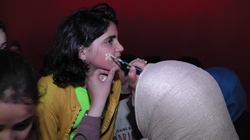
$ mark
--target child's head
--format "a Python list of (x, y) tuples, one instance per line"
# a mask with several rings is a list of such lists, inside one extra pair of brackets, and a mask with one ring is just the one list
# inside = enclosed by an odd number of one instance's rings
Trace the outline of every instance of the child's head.
[(0, 139), (18, 139), (22, 140), (27, 138), (30, 133), (32, 127), (35, 114), (35, 106), (38, 101), (38, 94), (34, 72), (32, 68), (23, 57), (15, 52), (3, 50), (0, 50), (0, 68), (1, 66), (0, 73), (0, 111), (1, 109), (0, 118)]
[(62, 86), (78, 84), (84, 82), (87, 76), (87, 73), (97, 68), (108, 69), (115, 67), (120, 68), (117, 64), (107, 57), (107, 55), (111, 54), (116, 56), (120, 56), (120, 52), (124, 50), (117, 39), (118, 35), (117, 27), (118, 23), (115, 12), (108, 4), (102, 3), (96, 5), (91, 8), (83, 8), (79, 9), (63, 19), (59, 26), (57, 30), (54, 46), (51, 51), (47, 56), (42, 71), (41, 71), (43, 75), (54, 74), (54, 80), (57, 85)]

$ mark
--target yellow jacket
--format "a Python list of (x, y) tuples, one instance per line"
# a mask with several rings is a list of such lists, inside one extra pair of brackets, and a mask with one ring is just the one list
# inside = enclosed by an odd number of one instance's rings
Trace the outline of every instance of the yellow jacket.
[[(69, 85), (67, 88), (61, 88), (57, 86), (53, 83), (52, 75), (48, 75), (50, 76), (42, 77), (38, 82), (38, 87), (40, 96), (41, 96), (39, 104), (37, 106), (38, 124), (39, 122), (38, 129), (38, 138), (41, 140), (68, 140), (70, 131), (79, 111), (80, 111), (81, 107), (77, 99), (74, 87)], [(101, 140), (113, 140), (114, 123), (115, 121), (117, 111), (117, 107), (119, 100), (121, 88), (121, 83), (119, 74), (117, 73), (112, 88), (110, 95), (108, 99), (104, 118), (101, 129)]]

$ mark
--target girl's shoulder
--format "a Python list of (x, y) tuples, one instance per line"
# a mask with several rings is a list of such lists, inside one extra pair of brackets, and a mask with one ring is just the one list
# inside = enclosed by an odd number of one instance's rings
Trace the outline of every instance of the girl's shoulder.
[(53, 76), (51, 75), (47, 75), (49, 76), (41, 77), (39, 80), (37, 84), (38, 89), (40, 97), (40, 101), (43, 100), (47, 100), (45, 101), (51, 100), (51, 102), (54, 102), (59, 100), (63, 100), (70, 99), (73, 93), (73, 95), (75, 94), (75, 90), (73, 86), (68, 86), (64, 88), (60, 87), (55, 84), (53, 80)]

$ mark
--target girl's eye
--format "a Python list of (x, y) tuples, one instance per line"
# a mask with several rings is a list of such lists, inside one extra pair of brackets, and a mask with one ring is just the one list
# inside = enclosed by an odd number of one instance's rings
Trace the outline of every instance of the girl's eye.
[(14, 130), (21, 131), (26, 129), (33, 121), (33, 117), (30, 117), (25, 120), (19, 123), (14, 125), (13, 128)]
[(107, 42), (108, 44), (112, 44), (113, 40), (113, 38), (109, 39)]

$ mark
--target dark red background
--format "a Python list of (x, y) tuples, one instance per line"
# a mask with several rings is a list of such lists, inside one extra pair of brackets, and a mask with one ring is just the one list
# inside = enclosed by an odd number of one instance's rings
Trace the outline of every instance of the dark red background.
[[(159, 55), (164, 59), (174, 59), (180, 56), (188, 55), (196, 57), (201, 60), (205, 67), (220, 66), (228, 67), (236, 72), (240, 78), (248, 96), (248, 104), (250, 101), (250, 79), (250, 64), (249, 60), (250, 44), (250, 0), (106, 0), (116, 11), (119, 19), (119, 40), (125, 48), (125, 53), (133, 53), (139, 57)], [(103, 1), (95, 0), (26, 0), (22, 1), (18, 0), (1, 0), (0, 5), (0, 19), (6, 24), (8, 32), (8, 41), (10, 42), (16, 38), (22, 46), (24, 54), (29, 58), (37, 71), (41, 65), (40, 55), (45, 53), (51, 45), (56, 28), (61, 19), (66, 15), (78, 8), (84, 6), (91, 6), (96, 3)]]

